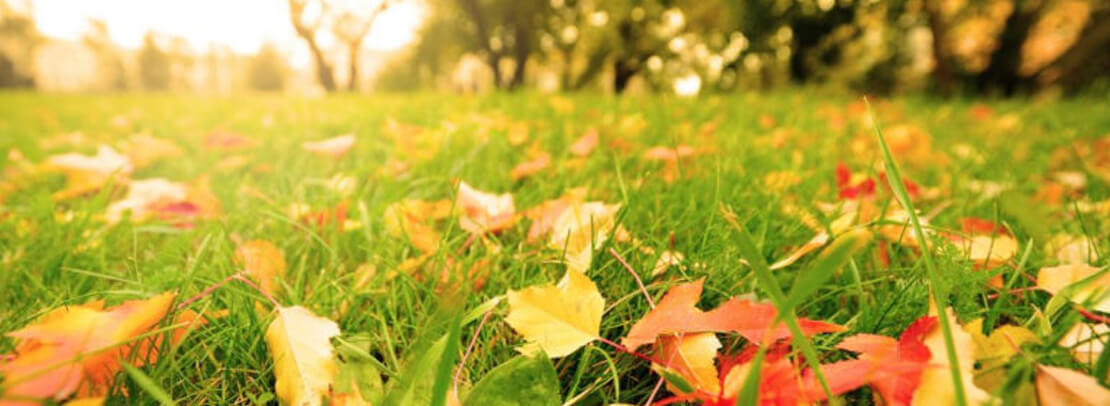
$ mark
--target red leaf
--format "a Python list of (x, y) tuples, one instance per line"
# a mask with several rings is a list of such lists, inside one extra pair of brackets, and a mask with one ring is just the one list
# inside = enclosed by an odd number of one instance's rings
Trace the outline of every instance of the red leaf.
[(853, 374), (867, 379), (889, 405), (895, 406), (911, 404), (914, 392), (920, 383), (921, 374), (931, 358), (931, 353), (923, 342), (926, 334), (936, 326), (937, 317), (927, 316), (919, 319), (910, 325), (897, 341), (890, 337), (867, 334), (854, 335), (841, 342), (838, 348), (854, 352), (860, 353), (859, 359), (854, 361), (846, 361), (842, 363), (854, 363), (844, 368), (852, 369), (850, 373), (836, 373), (840, 375)]
[[(702, 311), (695, 306), (702, 292), (703, 279), (698, 281), (675, 286), (666, 294), (656, 307), (632, 327), (621, 343), (633, 350), (643, 345), (654, 342), (659, 335), (692, 332), (734, 332), (756, 344), (771, 343), (791, 336), (789, 329), (782, 323), (775, 323), (777, 311), (774, 305), (736, 298), (732, 298), (715, 309), (707, 312)], [(843, 331), (843, 327), (835, 324), (805, 319), (798, 319), (804, 334), (811, 335), (820, 333)]]

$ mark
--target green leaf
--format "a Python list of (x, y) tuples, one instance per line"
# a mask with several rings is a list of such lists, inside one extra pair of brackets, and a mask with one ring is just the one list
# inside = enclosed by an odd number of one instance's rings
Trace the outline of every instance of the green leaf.
[(799, 274), (786, 300), (786, 307), (794, 308), (815, 292), (851, 260), (853, 256), (859, 252), (871, 242), (871, 232), (861, 229), (854, 229), (839, 236), (828, 246), (808, 269)]
[(430, 346), (416, 347), (421, 349), (412, 353), (413, 358), (404, 364), (403, 373), (395, 379), (389, 381), (386, 389), (387, 396), (382, 403), (386, 405), (398, 406), (403, 405), (430, 405), (432, 401), (432, 389), (438, 364), (444, 352), (448, 336), (444, 335)]
[(694, 392), (695, 388), (684, 378), (670, 369), (663, 368), (659, 370), (664, 379), (680, 391), (684, 393), (689, 393)]
[(362, 349), (355, 346), (370, 337), (366, 336), (355, 336), (335, 347), (341, 359), (338, 365), (338, 372), (335, 384), (335, 392), (340, 393), (354, 393), (356, 388), (362, 399), (372, 404), (379, 404), (384, 394), (381, 372), (377, 366), (379, 362)]
[(176, 403), (169, 394), (147, 375), (139, 369), (123, 361), (121, 365), (133, 381), (144, 391), (164, 406), (171, 405), (176, 405)]
[(518, 356), (498, 366), (485, 375), (472, 389), (463, 403), (464, 406), (507, 406), (512, 405), (559, 406), (562, 402), (559, 391), (559, 384), (556, 371), (549, 357), (541, 352), (532, 357)]

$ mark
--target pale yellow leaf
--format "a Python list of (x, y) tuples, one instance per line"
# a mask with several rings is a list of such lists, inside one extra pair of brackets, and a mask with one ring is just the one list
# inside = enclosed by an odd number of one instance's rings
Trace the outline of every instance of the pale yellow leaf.
[(1072, 353), (1078, 361), (1092, 366), (1097, 360), (1104, 350), (1107, 338), (1110, 333), (1110, 326), (1103, 324), (1094, 324), (1076, 323), (1060, 340), (1058, 344), (1063, 347), (1067, 348), (1071, 348)]
[(828, 233), (824, 232), (820, 232), (807, 242), (793, 251), (783, 258), (770, 265), (770, 270), (775, 270), (784, 268), (791, 265), (806, 255), (822, 247), (830, 241), (830, 237)]
[(354, 146), (356, 139), (355, 134), (345, 134), (339, 136), (323, 140), (303, 143), (302, 146), (305, 150), (324, 157), (337, 158), (344, 155)]
[(339, 326), (333, 321), (319, 317), (303, 307), (295, 306), (277, 308), (277, 316), (267, 329), (265, 338), (275, 365), (274, 369), (276, 393), (281, 404), (289, 406), (321, 406), (323, 397), (327, 395), (337, 373), (337, 368), (330, 339), (340, 334)]
[(555, 286), (537, 286), (508, 292), (509, 313), (505, 320), (509, 325), (526, 339), (527, 343), (519, 349), (522, 353), (532, 354), (541, 349), (549, 356), (554, 358), (568, 355), (598, 337), (602, 314), (604, 309), (604, 300), (594, 283), (583, 273), (568, 269), (563, 279)]
[(1110, 405), (1110, 390), (1100, 386), (1094, 378), (1076, 371), (1062, 368), (1042, 365), (1038, 367), (1036, 382), (1038, 397), (1042, 406), (1099, 406)]
[(619, 204), (608, 205), (601, 202), (588, 202), (583, 204), (575, 203), (561, 213), (552, 226), (552, 231), (548, 243), (549, 247), (561, 251), (565, 250), (565, 258), (569, 268), (583, 272), (589, 267), (594, 247), (599, 246), (608, 238), (608, 233), (613, 229), (616, 219), (616, 214), (620, 208)]
[[(696, 389), (709, 393), (718, 393), (720, 386), (717, 367), (715, 361), (718, 350), (723, 346), (713, 332), (692, 333), (681, 336), (666, 336), (660, 337), (660, 352), (659, 359), (667, 362), (670, 370), (683, 378)], [(669, 383), (666, 387), (674, 394), (684, 393)], [(663, 369), (663, 365), (653, 364), (652, 368), (658, 372)]]
[(240, 264), (249, 275), (259, 283), (259, 287), (265, 292), (271, 295), (275, 294), (281, 278), (285, 275), (287, 265), (282, 251), (268, 241), (260, 240), (254, 240), (240, 245), (235, 252), (236, 263)]
[[(1098, 273), (1101, 269), (1085, 264), (1067, 264), (1058, 266), (1041, 268), (1037, 276), (1037, 287), (1056, 295), (1061, 293), (1068, 287)], [(1095, 279), (1074, 288), (1069, 297), (1073, 302), (1082, 304), (1089, 301), (1096, 301), (1091, 308), (1104, 312), (1110, 312), (1110, 298), (1107, 294), (1110, 286), (1110, 271)]]
[(460, 228), (473, 233), (498, 232), (512, 225), (515, 221), (515, 206), (512, 194), (492, 194), (475, 189), (465, 182), (459, 181), (456, 206), (461, 211), (460, 218)]
[[(947, 352), (942, 328), (938, 326), (925, 336), (924, 343), (932, 354), (929, 366), (922, 373), (920, 383), (914, 394), (912, 405), (917, 406), (946, 406), (955, 405), (956, 394), (950, 369), (949, 357)], [(948, 313), (948, 321), (953, 324), (951, 331), (954, 344), (955, 354), (963, 385), (965, 397), (968, 406), (984, 405), (990, 401), (990, 395), (973, 383), (975, 362), (973, 338), (956, 324), (956, 316), (950, 309), (945, 309)]]

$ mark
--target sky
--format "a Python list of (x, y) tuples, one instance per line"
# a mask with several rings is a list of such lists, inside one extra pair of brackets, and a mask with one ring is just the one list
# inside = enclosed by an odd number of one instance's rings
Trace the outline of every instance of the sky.
[[(287, 50), (300, 44), (289, 21), (287, 1), (283, 0), (31, 0), (37, 28), (47, 36), (64, 39), (78, 39), (87, 32), (89, 18), (106, 21), (111, 39), (124, 48), (139, 48), (147, 31), (184, 38), (194, 50), (204, 52), (212, 44), (226, 45), (238, 53), (255, 53), (265, 42), (272, 42)], [(365, 47), (372, 50), (389, 51), (398, 49), (410, 43), (423, 19), (423, 8), (412, 0), (406, 0), (392, 6), (379, 16), (365, 42)], [(332, 0), (342, 7), (356, 7), (361, 10), (372, 10), (379, 0)], [(321, 32), (320, 44), (326, 47), (331, 40), (329, 33)]]

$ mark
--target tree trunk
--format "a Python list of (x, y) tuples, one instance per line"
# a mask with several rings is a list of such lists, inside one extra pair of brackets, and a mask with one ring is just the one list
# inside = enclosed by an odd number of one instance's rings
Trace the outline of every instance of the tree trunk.
[(1110, 9), (1105, 9), (1092, 13), (1085, 27), (1074, 44), (1062, 55), (1036, 75), (1039, 85), (1046, 87), (1053, 84), (1058, 84), (1070, 91), (1076, 90), (1100, 75), (1110, 75), (1105, 69), (1106, 63), (1110, 59), (1107, 55), (1110, 48)]
[(626, 60), (619, 58), (614, 62), (614, 77), (613, 88), (615, 93), (619, 94), (623, 93), (626, 89), (631, 79), (640, 70), (636, 67), (634, 67)]
[(949, 96), (953, 94), (955, 87), (955, 77), (948, 58), (947, 46), (944, 39), (947, 29), (937, 1), (927, 1), (925, 8), (927, 12), (929, 28), (932, 33), (933, 56), (935, 63), (933, 74), (935, 84), (939, 93), (945, 96)]
[(331, 92), (336, 91), (336, 85), (332, 68), (327, 62), (322, 52), (317, 45), (314, 40), (306, 40), (313, 55), (315, 61), (317, 77), (321, 85), (326, 91)]
[(359, 77), (358, 65), (359, 61), (359, 51), (361, 47), (361, 40), (349, 43), (349, 55), (348, 78), (347, 90), (350, 92), (358, 91)]
[(1018, 74), (1022, 59), (1022, 49), (1034, 25), (1039, 18), (1044, 5), (1044, 0), (1018, 0), (1014, 6), (1014, 10), (1007, 19), (999, 39), (1000, 45), (992, 52), (988, 67), (974, 78), (979, 92), (986, 92), (994, 90), (1000, 91), (1004, 96), (1011, 96), (1021, 87), (1026, 87), (1028, 80)]
[(531, 51), (532, 40), (531, 37), (531, 32), (525, 24), (521, 21), (516, 21), (514, 33), (515, 40), (513, 57), (515, 61), (515, 66), (507, 88), (511, 90), (515, 89), (523, 85), (526, 67)]

